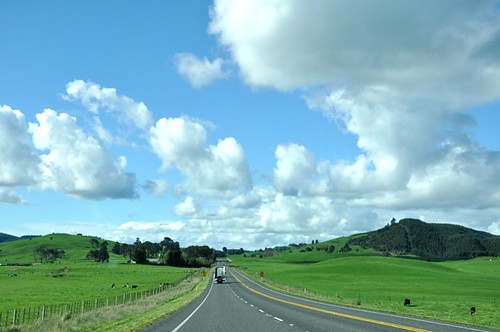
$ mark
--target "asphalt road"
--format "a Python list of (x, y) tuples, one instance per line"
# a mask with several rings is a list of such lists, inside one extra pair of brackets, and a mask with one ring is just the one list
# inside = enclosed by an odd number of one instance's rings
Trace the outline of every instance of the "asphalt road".
[(440, 322), (394, 315), (353, 308), (342, 307), (296, 297), (271, 290), (251, 280), (236, 270), (227, 268), (227, 275), (226, 282), (222, 284), (211, 283), (199, 299), (175, 313), (160, 320), (142, 331), (144, 332), (163, 331), (185, 332), (196, 331), (210, 331), (230, 332), (239, 331), (278, 332), (285, 331), (289, 332), (338, 331), (368, 331), (372, 332), (383, 331), (416, 331), (420, 332), (431, 331), (447, 332), (478, 331), (488, 331), (475, 328)]

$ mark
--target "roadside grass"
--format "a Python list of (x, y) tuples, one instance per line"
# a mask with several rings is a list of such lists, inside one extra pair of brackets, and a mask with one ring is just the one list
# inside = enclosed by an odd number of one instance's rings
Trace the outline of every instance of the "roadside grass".
[[(91, 248), (90, 236), (60, 234), (50, 234), (45, 236), (0, 243), (0, 284), (2, 288), (0, 299), (0, 311), (29, 308), (78, 302), (89, 300), (122, 297), (127, 294), (159, 287), (160, 283), (174, 283), (182, 279), (196, 269), (149, 265), (127, 264), (127, 259), (110, 251), (114, 242), (108, 240), (108, 248), (110, 256), (110, 263), (98, 263), (84, 258)], [(64, 257), (54, 263), (34, 263), (34, 250), (41, 246), (47, 248), (57, 248), (65, 251)], [(125, 284), (138, 285), (135, 289), (123, 287)], [(110, 287), (114, 284), (115, 288)]]
[[(180, 280), (193, 271), (193, 269), (162, 266), (112, 263), (99, 263), (85, 261), (81, 262), (71, 262), (41, 265), (37, 266), (0, 266), (0, 277), (2, 288), (2, 295), (0, 299), (0, 307), (2, 311), (7, 310), (75, 302), (94, 299), (111, 298), (143, 290), (147, 290), (159, 287), (159, 283), (174, 283)], [(125, 284), (138, 285), (135, 289), (123, 287)], [(16, 274), (16, 277), (9, 277), (8, 274)], [(115, 283), (115, 288), (110, 287)]]
[(83, 314), (78, 314), (48, 317), (48, 319), (38, 321), (33, 324), (18, 327), (16, 331), (28, 332), (49, 331), (59, 332), (60, 331), (92, 331), (127, 332), (137, 331), (146, 327), (155, 321), (172, 313), (184, 306), (188, 304), (201, 295), (210, 280), (209, 274), (206, 276), (197, 275), (184, 281), (175, 287), (153, 296), (123, 305), (109, 307), (87, 312)]
[[(324, 301), (352, 306), (356, 306), (407, 315), (442, 320), (490, 328), (500, 329), (500, 321), (498, 317), (500, 306), (500, 258), (480, 258), (463, 261), (429, 262), (420, 260), (391, 257), (352, 255), (337, 253), (333, 256), (326, 253), (313, 251), (304, 253), (297, 252), (287, 253), (265, 258), (236, 256), (231, 256), (233, 264), (247, 271), (249, 275), (259, 279), (260, 272), (264, 272), (264, 281), (271, 286), (279, 288), (304, 296), (319, 298)], [(403, 306), (405, 297), (411, 300), (411, 306)], [(471, 315), (469, 310), (473, 305), (477, 310), (476, 315)]]

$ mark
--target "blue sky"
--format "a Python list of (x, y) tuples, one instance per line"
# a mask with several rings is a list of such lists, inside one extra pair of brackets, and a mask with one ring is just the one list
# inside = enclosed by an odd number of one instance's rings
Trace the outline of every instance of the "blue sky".
[(195, 244), (251, 248), (327, 239), (380, 228), (393, 218), (416, 217), (428, 222), (449, 222), (500, 234), (500, 136), (498, 132), (500, 95), (500, 19), (497, 1), (383, 2), (346, 1), (192, 1), (98, 1), (76, 2), (1, 1), (0, 6), (0, 232), (17, 235), (59, 232), (90, 234), (125, 242), (141, 240), (159, 241), (168, 235), (185, 246)]

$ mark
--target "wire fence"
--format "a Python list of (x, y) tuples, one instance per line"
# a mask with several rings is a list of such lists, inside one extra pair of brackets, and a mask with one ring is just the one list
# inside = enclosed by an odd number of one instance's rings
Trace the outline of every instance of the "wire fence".
[(88, 312), (102, 308), (130, 303), (155, 295), (177, 286), (182, 282), (193, 275), (195, 272), (185, 275), (187, 276), (173, 283), (165, 283), (157, 287), (151, 289), (128, 293), (110, 297), (79, 301), (61, 304), (43, 305), (35, 307), (22, 308), (3, 311), (0, 311), (0, 327), (14, 327), (32, 323), (36, 321), (45, 319), (49, 317), (58, 315), (61, 316)]

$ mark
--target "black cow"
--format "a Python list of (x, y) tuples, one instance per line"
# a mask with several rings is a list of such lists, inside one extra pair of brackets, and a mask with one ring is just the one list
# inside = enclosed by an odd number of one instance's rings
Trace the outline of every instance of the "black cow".
[(138, 285), (133, 285), (135, 284), (131, 285), (131, 288), (135, 289), (136, 287), (137, 289)]
[(470, 314), (473, 315), (476, 313), (476, 308), (475, 307), (471, 307), (470, 310)]
[(410, 306), (410, 301), (411, 303), (410, 299), (406, 298), (404, 301), (404, 306)]

